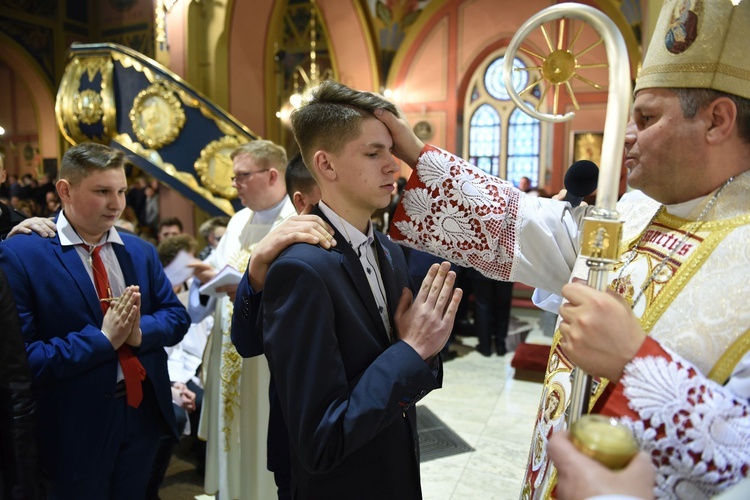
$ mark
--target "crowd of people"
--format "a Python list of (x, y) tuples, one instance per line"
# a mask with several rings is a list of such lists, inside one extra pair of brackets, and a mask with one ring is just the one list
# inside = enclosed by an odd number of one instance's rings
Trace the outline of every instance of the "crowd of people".
[[(547, 292), (546, 306), (560, 314), (538, 410), (521, 498), (588, 498), (597, 495), (627, 495), (631, 498), (709, 498), (739, 483), (750, 471), (748, 318), (742, 295), (722, 293), (730, 286), (743, 290), (750, 262), (746, 248), (750, 223), (746, 194), (750, 183), (750, 63), (743, 46), (750, 27), (750, 3), (711, 2), (695, 15), (722, 34), (697, 29), (677, 48), (661, 35), (675, 32), (682, 2), (666, 2), (637, 82), (623, 149), (629, 184), (638, 191), (617, 204), (624, 221), (623, 258), (610, 275), (611, 292), (601, 292), (576, 281), (586, 274), (585, 259), (578, 256), (579, 223), (591, 208), (542, 197), (484, 173), (453, 154), (421, 141), (395, 106), (377, 94), (357, 91), (332, 81), (323, 82), (290, 119), (300, 154), (288, 161), (285, 149), (267, 140), (252, 141), (232, 152), (233, 181), (244, 208), (227, 221), (210, 220), (199, 230), (211, 248), (200, 253), (178, 219), (153, 220), (154, 187), (136, 180), (144, 211), (158, 246), (115, 226), (128, 205), (127, 160), (122, 152), (93, 142), (76, 145), (65, 152), (54, 188), (63, 205), (55, 219), (16, 217), (12, 196), (0, 205), (9, 234), (0, 245), (1, 378), (2, 493), (10, 498), (156, 498), (176, 439), (187, 433), (206, 443), (195, 450), (205, 465), (205, 491), (220, 498), (341, 499), (421, 498), (416, 403), (441, 386), (445, 370), (443, 359), (463, 294), (450, 261), (496, 281), (525, 283)], [(564, 409), (570, 402), (570, 373), (576, 366), (595, 377), (591, 411), (617, 419), (631, 430), (641, 451), (622, 472), (610, 472), (581, 454), (566, 438)], [(402, 244), (440, 257), (414, 283)], [(391, 214), (398, 165), (394, 155), (415, 170)], [(501, 335), (480, 338), (481, 350), (505, 354)], [(372, 213), (380, 213), (391, 238), (377, 231)], [(694, 78), (676, 69), (695, 64)], [(696, 64), (707, 57), (722, 64)]]
[(38, 216), (43, 217), (55, 217), (60, 209), (60, 200), (55, 189), (55, 185), (49, 173), (44, 172), (37, 178), (28, 173), (21, 176), (10, 174), (0, 182), (0, 202), (18, 211), (26, 217)]

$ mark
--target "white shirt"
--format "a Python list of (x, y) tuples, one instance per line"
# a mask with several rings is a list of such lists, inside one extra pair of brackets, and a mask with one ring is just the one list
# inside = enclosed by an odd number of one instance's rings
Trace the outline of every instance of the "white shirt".
[(369, 285), (385, 328), (392, 340), (393, 335), (388, 312), (387, 300), (385, 294), (385, 290), (375, 249), (375, 241), (372, 224), (368, 221), (367, 234), (363, 233), (341, 217), (322, 201), (319, 204), (320, 209), (336, 229), (338, 233), (344, 236), (357, 254), (367, 277)]

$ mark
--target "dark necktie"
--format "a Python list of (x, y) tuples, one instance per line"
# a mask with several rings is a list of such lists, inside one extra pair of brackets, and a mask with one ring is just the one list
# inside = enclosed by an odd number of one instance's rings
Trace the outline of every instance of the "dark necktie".
[[(130, 407), (138, 408), (143, 398), (142, 381), (145, 380), (146, 373), (145, 369), (132, 351), (131, 346), (124, 344), (117, 350), (118, 359), (122, 369), (125, 381), (127, 402)], [(113, 299), (106, 269), (99, 253), (103, 246), (103, 244), (94, 248), (90, 253), (91, 261), (93, 271), (95, 287), (100, 300), (100, 307), (105, 315), (109, 307), (109, 299)], [(88, 245), (82, 245), (88, 249)]]

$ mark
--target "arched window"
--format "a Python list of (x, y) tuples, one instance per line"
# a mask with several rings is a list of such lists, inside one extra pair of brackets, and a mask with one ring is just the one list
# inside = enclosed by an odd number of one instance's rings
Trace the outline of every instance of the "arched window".
[(499, 161), (501, 150), (500, 144), (501, 118), (497, 111), (491, 106), (487, 104), (482, 104), (474, 113), (471, 118), (470, 131), (470, 150), (469, 161), (473, 164), (494, 175), (498, 175)]
[[(539, 121), (518, 109), (510, 99), (503, 80), (504, 53), (500, 50), (487, 58), (478, 68), (470, 83), (465, 101), (464, 125), (465, 135), (464, 140), (465, 150), (464, 155), (470, 162), (489, 174), (506, 179), (517, 185), (522, 177), (530, 177), (532, 185), (537, 186), (540, 180), (544, 178), (542, 156), (542, 140), (543, 128)], [(516, 91), (520, 92), (527, 87), (532, 77), (528, 71), (513, 71), (513, 84)], [(538, 106), (540, 91), (538, 85), (521, 96), (529, 106)], [(528, 66), (521, 58), (515, 57), (513, 64), (516, 69)]]

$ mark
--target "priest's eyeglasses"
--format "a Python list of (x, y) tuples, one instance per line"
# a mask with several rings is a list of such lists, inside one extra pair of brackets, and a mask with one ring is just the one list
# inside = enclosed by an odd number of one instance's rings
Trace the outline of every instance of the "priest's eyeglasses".
[(231, 177), (231, 181), (239, 183), (250, 179), (254, 174), (265, 172), (271, 170), (267, 168), (266, 169), (256, 170), (258, 171), (239, 173)]

